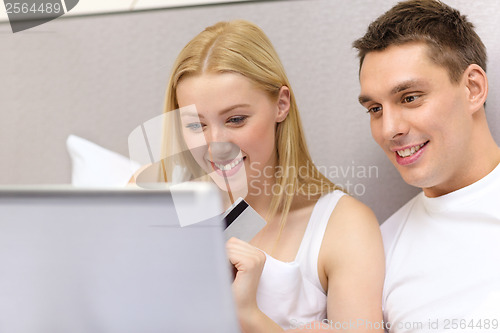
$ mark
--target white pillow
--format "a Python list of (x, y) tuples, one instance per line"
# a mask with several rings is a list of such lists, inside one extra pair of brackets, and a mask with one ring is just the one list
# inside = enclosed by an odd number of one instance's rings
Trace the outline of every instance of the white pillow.
[(71, 134), (67, 139), (66, 143), (72, 164), (72, 185), (76, 187), (122, 187), (126, 186), (131, 177), (140, 167), (139, 163), (132, 161), (128, 158), (115, 152), (111, 151), (85, 139)]

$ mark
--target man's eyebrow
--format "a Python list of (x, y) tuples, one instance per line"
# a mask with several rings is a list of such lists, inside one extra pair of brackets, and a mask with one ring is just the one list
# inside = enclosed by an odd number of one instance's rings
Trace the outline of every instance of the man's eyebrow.
[[(390, 92), (390, 95), (394, 95), (406, 90), (417, 87), (418, 86), (425, 86), (425, 83), (421, 80), (415, 79), (411, 79), (402, 82), (393, 87)], [(358, 98), (359, 103), (363, 105), (364, 104), (372, 101), (374, 99), (367, 95), (360, 95)]]
[(359, 103), (363, 105), (364, 104), (369, 102), (372, 101), (372, 98), (368, 96), (364, 95), (360, 95), (358, 98)]
[(416, 86), (420, 86), (425, 84), (420, 80), (416, 79), (409, 79), (411, 80), (404, 81), (395, 86), (391, 91), (390, 94), (393, 95), (397, 94), (401, 92), (415, 87)]

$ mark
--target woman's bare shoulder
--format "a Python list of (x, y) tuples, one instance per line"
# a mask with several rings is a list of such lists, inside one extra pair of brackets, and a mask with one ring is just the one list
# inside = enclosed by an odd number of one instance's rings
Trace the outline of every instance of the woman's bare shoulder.
[(345, 194), (338, 202), (330, 217), (322, 245), (321, 254), (321, 261), (324, 265), (325, 271), (332, 269), (336, 269), (346, 261), (350, 261), (354, 258), (365, 258), (374, 256), (378, 261), (383, 260), (383, 248), (381, 235), (379, 225), (376, 216), (370, 208), (359, 200)]
[(329, 219), (329, 225), (340, 228), (347, 229), (354, 229), (360, 231), (356, 228), (362, 227), (367, 228), (374, 228), (378, 229), (379, 225), (376, 217), (371, 208), (359, 200), (349, 195), (343, 195), (339, 200)]

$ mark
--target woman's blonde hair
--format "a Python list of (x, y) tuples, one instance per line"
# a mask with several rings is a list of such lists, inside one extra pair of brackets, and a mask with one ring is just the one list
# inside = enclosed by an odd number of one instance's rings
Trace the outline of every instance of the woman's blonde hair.
[[(290, 108), (286, 119), (276, 125), (276, 138), (277, 168), (280, 172), (276, 174), (276, 185), (281, 189), (280, 193), (273, 193), (269, 213), (266, 217), (268, 221), (281, 211), (281, 228), (283, 228), (295, 194), (299, 193), (307, 197), (316, 199), (323, 193), (330, 192), (337, 188), (332, 182), (319, 172), (312, 161), (306, 144), (295, 98), (281, 62), (269, 39), (259, 27), (245, 20), (235, 20), (228, 22), (220, 22), (205, 29), (187, 44), (180, 53), (175, 62), (168, 86), (166, 97), (165, 113), (179, 108), (176, 93), (177, 85), (183, 77), (197, 75), (204, 73), (225, 73), (229, 72), (241, 74), (254, 83), (256, 87), (268, 93), (271, 98), (277, 99), (281, 87), (286, 86), (290, 91)], [(193, 165), (194, 160), (185, 162)]]

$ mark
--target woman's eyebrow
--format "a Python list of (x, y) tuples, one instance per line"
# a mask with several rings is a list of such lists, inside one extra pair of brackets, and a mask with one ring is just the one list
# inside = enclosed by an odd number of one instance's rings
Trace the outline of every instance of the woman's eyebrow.
[(243, 103), (239, 104), (233, 105), (224, 109), (219, 112), (219, 115), (222, 115), (231, 111), (237, 108), (245, 107), (249, 107), (251, 105), (246, 103)]
[[(240, 104), (238, 104), (230, 106), (218, 112), (219, 115), (223, 115), (237, 108), (250, 107), (250, 104), (244, 103)], [(204, 116), (203, 115), (196, 111), (190, 110), (185, 110), (180, 112), (181, 117), (189, 117), (189, 116), (193, 117), (204, 118)]]

